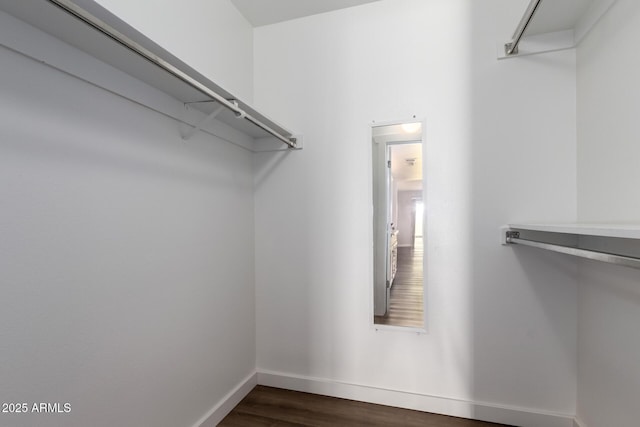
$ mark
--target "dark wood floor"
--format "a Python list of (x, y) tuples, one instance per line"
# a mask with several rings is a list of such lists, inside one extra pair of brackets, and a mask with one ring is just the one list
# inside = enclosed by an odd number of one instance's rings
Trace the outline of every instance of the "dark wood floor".
[(423, 249), (422, 238), (416, 238), (414, 248), (408, 247), (398, 247), (398, 264), (396, 274), (390, 294), (390, 307), (386, 316), (375, 316), (375, 324), (414, 327), (424, 327), (423, 299), (424, 297), (423, 274)]
[(223, 427), (261, 427), (265, 426), (278, 427), (307, 426), (367, 426), (440, 427), (494, 427), (502, 425), (396, 408), (285, 390), (257, 385), (219, 425)]

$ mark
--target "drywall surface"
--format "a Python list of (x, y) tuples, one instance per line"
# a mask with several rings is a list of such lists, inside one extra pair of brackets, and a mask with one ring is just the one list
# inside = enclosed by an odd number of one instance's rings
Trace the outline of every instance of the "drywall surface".
[(252, 103), (253, 93), (253, 30), (251, 25), (234, 6), (230, 0), (156, 0), (152, 2), (121, 0), (96, 0), (96, 1), (167, 50), (213, 81), (245, 102)]
[(413, 230), (415, 198), (422, 198), (422, 191), (400, 191), (398, 194), (398, 214), (397, 227), (399, 231), (398, 238), (398, 242), (399, 246), (413, 246)]
[[(583, 221), (618, 222), (638, 222), (640, 218), (640, 198), (637, 190), (640, 174), (638, 166), (640, 129), (638, 114), (640, 110), (640, 52), (625, 47), (628, 42), (640, 38), (640, 4), (633, 0), (618, 0), (578, 48), (577, 87), (578, 91), (578, 179), (579, 219)], [(586, 426), (618, 426), (635, 425), (640, 415), (637, 398), (640, 394), (640, 331), (637, 326), (640, 321), (640, 271), (595, 263), (583, 262), (580, 267), (579, 310), (578, 416)]]
[[(567, 51), (497, 62), (495, 40), (507, 39), (527, 2), (454, 0), (450, 1), (398, 0), (387, 1), (255, 29), (255, 103), (269, 115), (280, 117), (305, 136), (304, 151), (256, 155), (256, 261), (258, 370), (279, 375), (433, 396), (543, 412), (574, 414), (576, 394), (576, 268), (574, 260), (525, 248), (502, 247), (498, 244), (497, 227), (515, 219), (576, 220), (575, 120), (575, 51)], [(371, 325), (372, 273), (371, 122), (426, 118), (426, 287), (428, 332), (421, 334), (374, 329)]]
[[(0, 426), (61, 426), (192, 426), (255, 370), (255, 322), (253, 260), (253, 189), (251, 153), (200, 132), (187, 143), (180, 138), (178, 122), (2, 47), (0, 55), (0, 259), (0, 402), (28, 404), (28, 414), (0, 413)], [(0, 29), (19, 28), (15, 33), (67, 58), (67, 66), (94, 70), (99, 76), (161, 100), (164, 96), (73, 49), (0, 13)], [(50, 410), (64, 412), (68, 402), (70, 413), (34, 413), (32, 404), (51, 403)], [(176, 101), (172, 108), (179, 112), (183, 106)]]

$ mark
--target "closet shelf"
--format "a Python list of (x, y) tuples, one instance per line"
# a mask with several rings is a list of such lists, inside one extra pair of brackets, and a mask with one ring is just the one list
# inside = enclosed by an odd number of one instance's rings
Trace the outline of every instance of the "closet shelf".
[(535, 0), (529, 0), (529, 3), (516, 29), (511, 38), (506, 44), (502, 42), (498, 44), (498, 59), (502, 59), (574, 48), (578, 45), (605, 13), (609, 10), (616, 0), (602, 0), (598, 1), (584, 0), (553, 0), (549, 1)]
[(571, 234), (585, 236), (593, 236), (604, 237), (621, 238), (640, 239), (640, 224), (614, 224), (592, 223), (529, 223), (519, 224), (510, 224), (506, 227), (512, 230), (524, 230), (557, 233)]
[[(138, 31), (93, 0), (0, 0), (0, 9), (34, 26), (112, 66), (156, 88), (206, 115), (209, 120), (215, 118), (256, 140), (264, 138), (276, 139), (290, 148), (300, 148), (301, 144), (291, 131), (280, 125), (207, 78)], [(198, 126), (206, 124), (204, 119)], [(185, 139), (193, 132), (188, 132)]]
[(640, 269), (640, 252), (638, 248), (640, 244), (640, 224), (565, 223), (523, 223), (521, 224), (510, 224), (500, 229), (500, 237), (502, 245), (521, 245), (614, 264)]

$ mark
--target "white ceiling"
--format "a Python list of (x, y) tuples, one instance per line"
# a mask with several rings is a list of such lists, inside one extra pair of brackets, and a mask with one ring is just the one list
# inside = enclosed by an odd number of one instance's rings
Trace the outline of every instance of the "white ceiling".
[[(236, 7), (254, 27), (266, 25), (360, 5), (381, 0), (231, 0)], [(578, 21), (582, 17), (594, 0), (543, 0), (539, 9), (527, 32), (530, 35), (573, 29)]]
[(331, 11), (373, 2), (378, 0), (231, 0), (236, 7), (254, 27), (261, 26)]

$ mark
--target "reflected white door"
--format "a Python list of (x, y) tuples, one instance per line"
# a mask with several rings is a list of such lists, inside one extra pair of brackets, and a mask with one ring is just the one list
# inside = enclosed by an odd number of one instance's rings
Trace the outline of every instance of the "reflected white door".
[(389, 258), (388, 247), (390, 207), (389, 198), (389, 184), (390, 174), (389, 172), (388, 147), (386, 143), (373, 143), (373, 173), (374, 177), (373, 182), (374, 230), (374, 312), (376, 316), (382, 316), (386, 314), (388, 307), (388, 277)]

